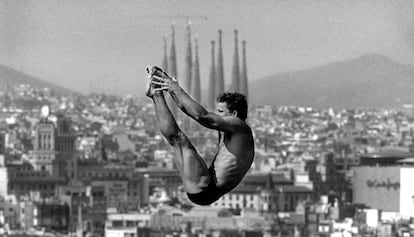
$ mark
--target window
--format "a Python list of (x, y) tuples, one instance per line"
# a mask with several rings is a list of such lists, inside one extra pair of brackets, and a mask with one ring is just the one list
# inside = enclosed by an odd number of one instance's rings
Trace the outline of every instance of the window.
[(113, 224), (112, 226), (115, 227), (122, 227), (123, 226), (123, 222), (121, 221), (113, 221), (112, 225)]
[(127, 221), (126, 224), (127, 227), (134, 227), (134, 221)]

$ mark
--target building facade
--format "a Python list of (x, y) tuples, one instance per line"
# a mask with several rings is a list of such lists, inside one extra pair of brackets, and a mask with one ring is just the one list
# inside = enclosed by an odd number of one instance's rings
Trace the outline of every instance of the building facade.
[(385, 212), (395, 212), (407, 216), (414, 217), (414, 190), (412, 187), (412, 181), (414, 177), (414, 167), (397, 166), (379, 167), (364, 166), (354, 168), (353, 193), (353, 203), (359, 203), (364, 204), (374, 209), (379, 209)]
[(46, 118), (43, 118), (38, 124), (35, 129), (34, 145), (34, 149), (31, 154), (31, 158), (30, 160), (33, 166), (34, 170), (48, 171), (52, 175), (56, 173), (56, 168), (54, 165), (56, 157), (55, 144), (55, 140), (56, 132), (54, 124)]

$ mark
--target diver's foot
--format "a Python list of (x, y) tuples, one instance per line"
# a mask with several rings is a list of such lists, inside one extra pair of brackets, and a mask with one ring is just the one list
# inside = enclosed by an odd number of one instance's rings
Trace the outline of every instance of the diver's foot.
[(146, 71), (147, 69), (146, 88), (147, 88), (146, 92), (146, 96), (150, 97), (151, 98), (157, 93), (162, 91), (156, 90), (156, 89), (161, 87), (158, 85), (156, 85), (152, 83), (153, 78), (151, 77), (154, 75), (161, 77), (165, 74), (162, 69), (156, 66), (152, 66), (152, 67), (147, 66)]
[(146, 82), (146, 86), (147, 90), (146, 91), (146, 96), (152, 98), (154, 96), (155, 90), (155, 86), (156, 85), (152, 84), (152, 76), (154, 75), (155, 69), (154, 67), (147, 66), (146, 69), (147, 73)]
[(147, 68), (147, 73), (145, 85), (146, 91), (145, 95), (148, 97), (152, 98), (154, 94), (154, 86), (152, 84), (152, 76), (149, 70), (150, 70), (148, 66)]

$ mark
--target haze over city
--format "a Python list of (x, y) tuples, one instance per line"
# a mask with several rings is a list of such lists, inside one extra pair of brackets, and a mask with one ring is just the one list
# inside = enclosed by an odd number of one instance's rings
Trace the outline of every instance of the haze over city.
[(178, 67), (178, 76), (183, 75), (185, 50), (185, 25), (191, 20), (193, 41), (195, 37), (199, 39), (202, 88), (207, 85), (210, 62), (210, 41), (218, 38), (217, 29), (223, 29), (223, 44), (226, 82), (229, 84), (234, 46), (233, 37), (233, 29), (239, 29), (239, 40), (247, 40), (247, 56), (249, 80), (256, 80), (273, 74), (310, 68), (331, 62), (351, 59), (367, 53), (374, 53), (386, 56), (398, 62), (406, 64), (414, 64), (414, 3), (410, 1), (376, 1), (372, 0), (356, 1), (251, 1), (247, 0), (211, 1), (190, 0), (168, 1), (159, 0), (153, 1), (138, 0), (132, 1), (50, 1), (1, 1), (0, 10), (0, 63), (44, 80), (81, 92), (101, 92), (138, 95), (144, 92), (143, 81), (146, 65), (161, 65), (163, 54), (163, 37), (167, 37), (168, 48), (171, 42), (171, 25), (175, 24)]

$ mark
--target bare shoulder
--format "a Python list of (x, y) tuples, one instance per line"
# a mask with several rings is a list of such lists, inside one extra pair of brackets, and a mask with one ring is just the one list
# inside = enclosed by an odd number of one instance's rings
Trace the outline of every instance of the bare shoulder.
[(239, 119), (241, 118), (231, 116), (227, 116), (229, 117), (223, 118), (226, 120), (226, 124), (230, 127), (231, 127), (232, 132), (236, 134), (251, 134), (252, 132), (251, 128), (250, 127), (246, 122), (246, 121)]
[(246, 122), (239, 119), (241, 121), (239, 125), (238, 127), (237, 125), (237, 128), (238, 132), (244, 134), (248, 136), (252, 136), (252, 130), (251, 128)]
[(250, 127), (246, 122), (242, 121), (242, 122), (233, 127), (233, 131), (225, 133), (225, 135), (229, 139), (224, 139), (226, 140), (233, 145), (235, 145), (239, 147), (237, 148), (244, 150), (249, 150), (253, 145), (254, 147), (254, 141), (252, 129)]

